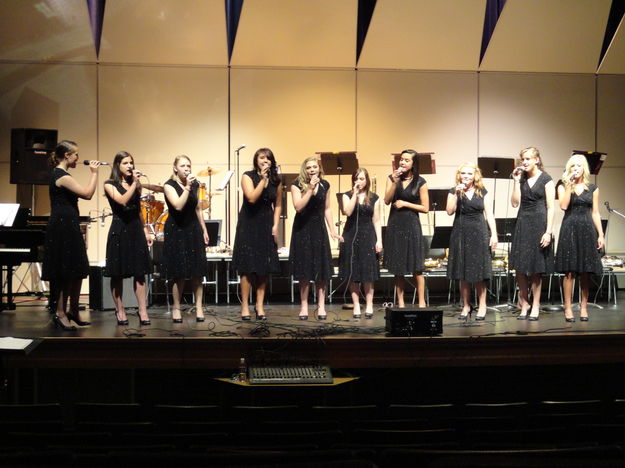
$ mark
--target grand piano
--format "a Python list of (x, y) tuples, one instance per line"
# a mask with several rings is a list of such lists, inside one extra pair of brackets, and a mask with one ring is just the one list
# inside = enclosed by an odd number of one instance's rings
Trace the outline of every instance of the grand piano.
[[(49, 216), (30, 216), (30, 208), (20, 208), (12, 227), (0, 227), (0, 279), (2, 283), (0, 290), (0, 310), (15, 310), (13, 287), (13, 270), (22, 263), (42, 262), (45, 233)], [(90, 219), (84, 216), (79, 219), (84, 236)], [(6, 302), (3, 300), (6, 294)], [(4, 289), (6, 283), (6, 293)]]

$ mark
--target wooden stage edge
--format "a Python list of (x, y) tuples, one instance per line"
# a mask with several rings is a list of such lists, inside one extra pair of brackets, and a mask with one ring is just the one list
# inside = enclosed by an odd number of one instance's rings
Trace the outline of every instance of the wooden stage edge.
[(262, 351), (326, 364), (333, 368), (355, 369), (360, 368), (417, 368), (499, 366), (532, 366), (625, 363), (625, 333), (602, 333), (571, 335), (540, 335), (410, 338), (391, 337), (377, 338), (327, 338), (321, 339), (303, 338), (191, 338), (187, 337), (137, 338), (103, 338), (43, 337), (35, 349), (27, 355), (9, 354), (3, 356), (5, 368), (132, 369), (235, 369), (241, 356), (250, 357)]

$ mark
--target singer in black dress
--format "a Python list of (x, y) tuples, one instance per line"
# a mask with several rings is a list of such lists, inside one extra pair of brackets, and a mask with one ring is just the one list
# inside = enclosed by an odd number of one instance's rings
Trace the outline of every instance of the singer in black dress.
[(110, 285), (116, 312), (117, 325), (127, 325), (128, 321), (123, 303), (123, 278), (134, 277), (134, 289), (137, 300), (140, 325), (150, 325), (147, 309), (145, 275), (151, 271), (151, 265), (149, 249), (153, 241), (153, 236), (144, 222), (140, 208), (141, 190), (141, 184), (139, 180), (139, 172), (135, 170), (133, 156), (122, 150), (115, 156), (111, 170), (110, 178), (104, 184), (105, 193), (113, 213), (113, 219), (108, 234), (106, 250), (106, 266), (104, 270), (104, 276), (111, 277)]
[(360, 292), (360, 283), (363, 287), (365, 296), (365, 318), (373, 318), (373, 310), (374, 283), (379, 277), (379, 268), (378, 255), (382, 249), (379, 197), (370, 191), (370, 178), (367, 170), (361, 167), (352, 174), (353, 191), (342, 194), (342, 209), (347, 218), (346, 224), (343, 232), (343, 240), (340, 245), (339, 264), (339, 277), (348, 283), (353, 303), (353, 317), (357, 319), (361, 317), (359, 298)]
[[(54, 324), (63, 330), (72, 331), (77, 329), (69, 322), (74, 321), (78, 326), (89, 325), (89, 322), (81, 320), (79, 313), (79, 299), (82, 281), (89, 274), (89, 264), (79, 219), (78, 198), (91, 199), (96, 189), (100, 161), (90, 161), (89, 166), (91, 173), (88, 184), (83, 187), (69, 174), (69, 169), (76, 167), (79, 157), (77, 144), (72, 141), (64, 140), (59, 143), (50, 157), (50, 162), (54, 167), (51, 174), (49, 189), (51, 208), (51, 214), (48, 222), (44, 244), (42, 279), (50, 282), (50, 304), (55, 306)], [(67, 310), (68, 297), (70, 302), (70, 311)]]
[(554, 261), (552, 243), (552, 232), (554, 213), (555, 187), (551, 177), (544, 171), (539, 151), (533, 146), (520, 151), (521, 164), (513, 173), (514, 184), (511, 199), (512, 207), (519, 207), (509, 257), (509, 269), (515, 270), (519, 289), (519, 296), (521, 311), (517, 319), (524, 320), (528, 318), (529, 302), (529, 285), (531, 281), (532, 298), (531, 313), (528, 320), (539, 320), (542, 274), (552, 274)]
[[(471, 294), (470, 285), (474, 283), (478, 298), (478, 312), (475, 320), (484, 320), (486, 312), (486, 292), (485, 281), (492, 277), (492, 268), (490, 250), (497, 247), (497, 233), (492, 210), (492, 201), (483, 185), (481, 171), (474, 163), (466, 162), (457, 169), (455, 178), (456, 186), (450, 190), (447, 200), (446, 210), (449, 215), (455, 214), (451, 235), (447, 271), (447, 277), (451, 280), (459, 280), (463, 306), (462, 312), (459, 318), (466, 320), (471, 310), (470, 299)], [(487, 224), (491, 231), (489, 236)]]
[(245, 172), (241, 178), (241, 185), (244, 196), (238, 219), (233, 250), (233, 267), (241, 277), (241, 316), (243, 320), (250, 320), (249, 307), (248, 303), (252, 284), (252, 275), (256, 275), (256, 302), (255, 311), (257, 320), (265, 320), (264, 302), (267, 274), (278, 273), (280, 269), (277, 248), (277, 240), (282, 198), (282, 188), (278, 174), (276, 161), (271, 149), (261, 148), (256, 151), (253, 160), (253, 170)]
[(310, 288), (310, 282), (314, 280), (317, 291), (317, 319), (322, 320), (326, 319), (325, 300), (327, 282), (332, 276), (333, 270), (330, 245), (326, 223), (334, 240), (340, 238), (336, 233), (330, 207), (329, 182), (321, 178), (323, 174), (317, 157), (308, 157), (302, 164), (299, 176), (292, 184), (291, 191), (294, 207), (297, 213), (293, 223), (289, 253), (289, 262), (291, 274), (299, 281), (299, 285), (301, 306), (299, 314), (300, 320), (306, 320), (308, 316), (308, 299)]
[(565, 212), (559, 235), (555, 265), (557, 271), (565, 274), (563, 281), (564, 309), (566, 322), (571, 322), (575, 321), (572, 309), (572, 300), (575, 272), (580, 277), (580, 321), (588, 321), (587, 305), (589, 290), (589, 274), (602, 275), (603, 268), (599, 251), (604, 247), (604, 235), (599, 212), (599, 190), (597, 186), (589, 183), (589, 167), (585, 156), (577, 154), (572, 156), (567, 163), (562, 179), (563, 184), (558, 186), (558, 195), (560, 206)]
[(180, 305), (184, 288), (185, 280), (191, 280), (195, 298), (196, 321), (201, 322), (205, 321), (202, 304), (203, 294), (202, 277), (206, 275), (208, 266), (205, 249), (209, 241), (201, 209), (198, 203), (198, 191), (199, 185), (195, 176), (191, 174), (191, 161), (186, 155), (179, 155), (174, 159), (172, 176), (164, 185), (165, 198), (169, 215), (165, 224), (164, 234), (162, 274), (167, 278), (174, 280), (172, 291), (173, 300), (172, 321), (176, 323), (182, 323), (182, 319)]
[(429, 213), (429, 200), (427, 182), (419, 175), (418, 166), (418, 152), (410, 149), (402, 151), (398, 166), (389, 177), (385, 192), (384, 202), (391, 205), (391, 211), (388, 219), (384, 242), (384, 267), (395, 276), (395, 285), (398, 307), (404, 307), (405, 275), (413, 275), (417, 290), (419, 307), (425, 307), (425, 280), (423, 274), (426, 251), (419, 217), (420, 213)]

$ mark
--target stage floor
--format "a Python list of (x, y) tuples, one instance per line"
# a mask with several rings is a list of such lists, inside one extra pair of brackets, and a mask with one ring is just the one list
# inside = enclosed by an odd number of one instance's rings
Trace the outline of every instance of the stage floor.
[(260, 349), (285, 351), (291, 357), (318, 361), (341, 368), (533, 365), (625, 362), (625, 292), (618, 291), (619, 306), (600, 302), (601, 309), (589, 305), (590, 321), (580, 322), (577, 307), (575, 323), (565, 323), (563, 312), (542, 311), (539, 322), (516, 320), (517, 310), (489, 308), (486, 320), (477, 322), (473, 316), (468, 322), (458, 321), (459, 309), (440, 304), (443, 314), (443, 334), (433, 337), (389, 337), (385, 332), (384, 309), (377, 308), (372, 319), (353, 319), (350, 310), (344, 310), (336, 303), (328, 305), (328, 320), (319, 322), (313, 315), (306, 322), (298, 319), (299, 306), (290, 304), (273, 304), (266, 306), (268, 321), (240, 321), (238, 305), (206, 305), (206, 322), (197, 323), (192, 309), (183, 310), (183, 324), (173, 324), (167, 307), (154, 307), (149, 310), (152, 326), (139, 327), (136, 311), (128, 311), (129, 326), (117, 326), (113, 310), (82, 312), (93, 323), (74, 332), (65, 332), (54, 327), (44, 300), (21, 298), (16, 310), (0, 312), (0, 335), (36, 339), (39, 345), (27, 355), (13, 354), (5, 355), (5, 366), (14, 367), (194, 368), (230, 368), (239, 357), (252, 355)]

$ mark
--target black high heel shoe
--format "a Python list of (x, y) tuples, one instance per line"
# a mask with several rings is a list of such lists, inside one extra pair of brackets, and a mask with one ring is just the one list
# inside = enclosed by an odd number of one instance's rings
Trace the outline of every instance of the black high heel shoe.
[(83, 321), (81, 320), (76, 316), (75, 316), (71, 313), (66, 313), (66, 314), (68, 321), (72, 321), (76, 323), (79, 326), (86, 326), (91, 325), (91, 322), (87, 321)]
[(258, 321), (263, 321), (267, 319), (266, 314), (264, 314), (260, 315), (255, 306), (254, 311), (255, 315), (255, 319)]
[(471, 316), (474, 309), (472, 308), (474, 307), (470, 307), (469, 311), (466, 314), (462, 314), (462, 313), (458, 316), (458, 320), (461, 320), (466, 322)]
[(249, 314), (247, 315), (241, 315), (241, 320), (245, 321), (249, 321), (251, 320), (251, 316)]
[(120, 320), (116, 312), (115, 316), (116, 314), (117, 325), (120, 326), (125, 326), (129, 325), (129, 321), (128, 319)]
[(138, 313), (139, 322), (140, 326), (147, 326), (151, 325), (151, 322), (149, 318), (146, 320), (141, 319), (140, 315)]
[[(568, 322), (575, 322), (575, 317), (569, 317), (571, 318), (565, 317), (565, 321)], [(582, 318), (579, 319), (582, 320)]]
[(67, 326), (63, 324), (59, 316), (58, 315), (54, 315), (53, 320), (53, 322), (56, 327), (60, 328), (65, 331), (76, 331), (76, 327), (69, 325)]
[(580, 321), (583, 322), (587, 322), (589, 321), (589, 317), (587, 316), (580, 316)]

